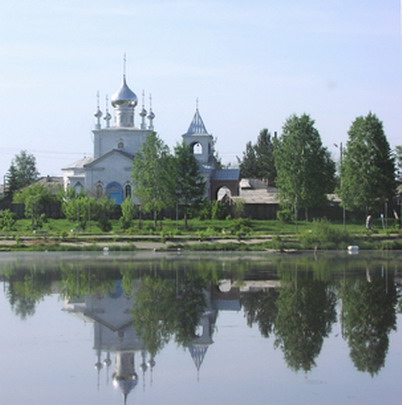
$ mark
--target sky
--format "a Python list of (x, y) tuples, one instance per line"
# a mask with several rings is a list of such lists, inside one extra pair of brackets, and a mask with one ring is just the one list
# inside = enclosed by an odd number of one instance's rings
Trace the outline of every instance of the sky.
[(61, 168), (93, 153), (92, 132), (99, 91), (101, 109), (105, 112), (105, 102), (121, 85), (123, 70), (123, 54), (127, 57), (126, 69), (127, 83), (141, 101), (143, 90), (146, 95), (145, 108), (149, 107), (149, 95), (156, 115), (154, 126), (160, 137), (171, 147), (180, 142), (193, 117), (198, 99), (199, 110), (208, 131), (217, 139), (216, 148), (224, 164), (235, 163), (242, 156), (248, 141), (255, 142), (261, 129), (266, 128), (280, 135), (283, 124), (290, 115), (308, 113), (314, 121), (324, 144), (338, 161), (340, 143), (346, 146), (349, 128), (355, 118), (373, 112), (382, 121), (391, 148), (402, 144), (401, 17), (401, 0), (181, 0), (0, 0), (0, 184), (15, 155), (23, 149), (34, 155), (41, 175), (62, 175)]

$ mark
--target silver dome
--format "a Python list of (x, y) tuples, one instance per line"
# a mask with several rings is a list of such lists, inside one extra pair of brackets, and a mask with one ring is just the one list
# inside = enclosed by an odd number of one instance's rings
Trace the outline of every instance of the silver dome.
[(127, 105), (135, 107), (137, 105), (138, 101), (136, 94), (127, 86), (125, 77), (124, 75), (122, 85), (118, 91), (112, 95), (111, 99), (111, 103), (113, 107), (116, 107), (122, 105)]

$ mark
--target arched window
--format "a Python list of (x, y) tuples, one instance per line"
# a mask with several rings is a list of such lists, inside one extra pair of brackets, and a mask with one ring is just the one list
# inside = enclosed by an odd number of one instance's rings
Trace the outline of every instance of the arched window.
[(218, 201), (222, 201), (221, 200), (227, 197), (231, 197), (231, 193), (230, 189), (226, 186), (221, 186), (217, 191), (217, 195), (216, 197)]
[(78, 194), (81, 193), (83, 191), (83, 187), (81, 183), (79, 182), (77, 182), (74, 187), (77, 194), (78, 192)]
[(124, 143), (121, 141), (117, 143), (119, 144), (117, 145), (118, 149), (123, 149), (124, 147)]
[(125, 187), (125, 198), (131, 197), (131, 191), (132, 189), (130, 184), (127, 184)]
[(96, 186), (96, 191), (95, 189), (96, 195), (96, 197), (99, 198), (103, 196), (103, 185), (101, 183), (97, 183)]
[(193, 154), (197, 155), (201, 155), (203, 153), (203, 149), (201, 143), (198, 142), (193, 145)]
[(107, 196), (112, 199), (116, 201), (116, 203), (120, 205), (123, 201), (123, 189), (121, 185), (119, 183), (115, 182), (111, 182), (106, 186), (106, 190), (105, 191)]

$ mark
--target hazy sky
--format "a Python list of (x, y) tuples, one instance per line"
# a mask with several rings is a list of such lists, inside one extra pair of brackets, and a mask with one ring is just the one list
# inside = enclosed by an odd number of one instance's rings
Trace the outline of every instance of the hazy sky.
[(97, 90), (101, 96), (101, 109), (105, 111), (105, 96), (113, 94), (120, 86), (123, 67), (123, 53), (127, 53), (127, 82), (141, 100), (141, 92), (152, 93), (155, 129), (169, 146), (174, 146), (186, 131), (194, 113), (197, 97), (201, 114), (208, 131), (217, 137), (217, 149), (224, 163), (236, 161), (236, 156), (241, 156), (248, 141), (255, 141), (262, 127), (279, 133), (286, 118), (293, 114), (308, 113), (314, 120), (324, 143), (338, 160), (339, 152), (332, 144), (347, 141), (347, 132), (354, 118), (372, 111), (382, 120), (391, 147), (402, 143), (401, 26), (400, 2), (396, 0), (196, 0), (190, 1), (146, 0), (0, 0), (0, 124), (1, 132), (0, 155), (0, 177), (6, 173), (14, 155), (25, 149), (36, 156), (38, 168), (42, 175), (60, 175), (62, 167), (92, 153), (92, 134)]

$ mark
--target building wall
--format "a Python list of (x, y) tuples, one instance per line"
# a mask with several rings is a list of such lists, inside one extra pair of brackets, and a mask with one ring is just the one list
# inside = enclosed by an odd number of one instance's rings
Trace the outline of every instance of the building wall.
[[(140, 150), (146, 139), (153, 131), (147, 130), (141, 130), (134, 128), (110, 128), (108, 129), (94, 130), (94, 157), (98, 158), (104, 155), (114, 149), (120, 149), (130, 154), (135, 155)], [(123, 143), (124, 147), (119, 147), (119, 143)]]

